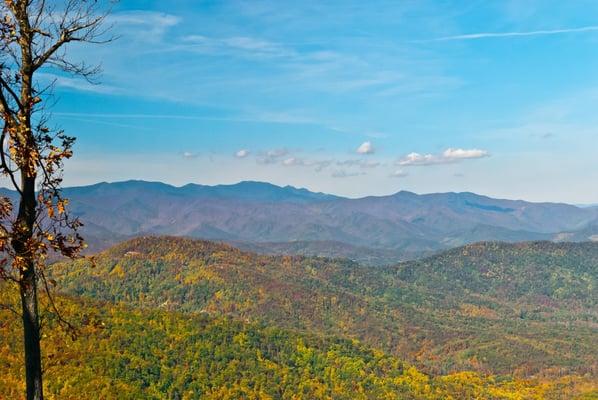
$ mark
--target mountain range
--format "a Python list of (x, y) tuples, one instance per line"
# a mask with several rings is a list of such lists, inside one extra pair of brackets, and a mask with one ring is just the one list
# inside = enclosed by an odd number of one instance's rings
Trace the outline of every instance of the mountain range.
[[(580, 207), (559, 203), (536, 203), (519, 200), (496, 199), (467, 192), (451, 193), (417, 194), (405, 191), (386, 196), (375, 196), (353, 199), (286, 186), (282, 187), (262, 182), (241, 182), (236, 184), (210, 186), (193, 184), (177, 187), (158, 182), (127, 181), (66, 188), (63, 193), (69, 198), (71, 211), (81, 218), (85, 225), (83, 232), (93, 251), (101, 250), (113, 244), (131, 237), (151, 234), (184, 236), (229, 242), (244, 249), (267, 254), (298, 254), (348, 258), (369, 264), (387, 264), (474, 242), (499, 240), (511, 242), (532, 240), (577, 241), (598, 240), (598, 207)], [(12, 192), (4, 191), (4, 195), (15, 196)]]
[[(598, 242), (481, 242), (438, 252), (434, 255), (387, 266), (366, 266), (347, 259), (291, 255), (265, 255), (241, 250), (224, 243), (172, 236), (141, 236), (121, 242), (89, 258), (62, 260), (46, 267), (47, 283), (57, 289), (51, 301), (42, 290), (40, 300), (44, 324), (43, 348), (46, 390), (50, 398), (87, 398), (91, 392), (98, 398), (147, 399), (394, 399), (434, 400), (447, 399), (564, 399), (589, 400), (597, 398), (598, 359), (595, 350), (598, 337)], [(17, 314), (18, 293), (7, 281), (0, 284), (0, 398), (18, 398), (23, 391), (21, 341)]]

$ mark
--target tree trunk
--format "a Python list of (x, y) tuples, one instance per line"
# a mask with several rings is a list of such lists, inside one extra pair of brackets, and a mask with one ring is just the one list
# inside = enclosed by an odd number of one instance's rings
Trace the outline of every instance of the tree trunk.
[(40, 334), (40, 330), (37, 297), (37, 284), (33, 267), (24, 272), (22, 281), (20, 287), (24, 340), (27, 400), (43, 400), (41, 357)]
[(20, 290), (24, 339), (27, 400), (43, 400), (42, 373), (40, 335), (40, 327), (38, 309), (36, 265), (32, 250), (29, 246), (29, 241), (32, 237), (37, 203), (35, 195), (35, 176), (22, 171), (22, 190), (17, 219), (16, 223), (19, 230), (19, 238), (12, 242), (16, 255), (22, 259), (20, 278)]

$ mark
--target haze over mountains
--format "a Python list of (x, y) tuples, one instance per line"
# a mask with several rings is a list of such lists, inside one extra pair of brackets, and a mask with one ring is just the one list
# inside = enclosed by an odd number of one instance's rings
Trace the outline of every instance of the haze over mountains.
[(146, 234), (163, 234), (185, 236), (230, 242), (239, 247), (263, 253), (286, 253), (354, 258), (367, 263), (389, 263), (473, 242), (498, 240), (511, 242), (533, 240), (576, 241), (598, 240), (598, 208), (555, 203), (535, 203), (518, 200), (495, 199), (471, 193), (437, 193), (420, 195), (405, 191), (386, 196), (351, 199), (287, 186), (283, 187), (261, 182), (241, 182), (237, 184), (210, 186), (191, 184), (180, 187), (155, 182), (127, 181), (68, 188), (64, 192), (71, 201), (71, 210), (85, 222), (84, 234), (94, 250), (99, 250), (126, 238)]

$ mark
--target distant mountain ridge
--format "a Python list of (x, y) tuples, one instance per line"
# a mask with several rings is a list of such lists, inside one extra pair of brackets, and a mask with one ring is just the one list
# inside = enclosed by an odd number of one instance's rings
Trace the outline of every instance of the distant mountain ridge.
[[(558, 203), (535, 203), (518, 200), (495, 199), (468, 192), (421, 194), (403, 191), (387, 196), (375, 196), (353, 199), (286, 186), (282, 187), (268, 183), (248, 181), (235, 184), (210, 186), (193, 184), (177, 187), (158, 182), (127, 181), (66, 188), (63, 193), (71, 200), (71, 209), (85, 224), (84, 233), (94, 251), (130, 237), (148, 234), (186, 236), (244, 244), (253, 251), (279, 253), (283, 251), (332, 256), (344, 255), (362, 262), (385, 264), (473, 242), (498, 240), (511, 242), (533, 240), (582, 241), (598, 239), (598, 208), (584, 208)], [(338, 243), (327, 253), (323, 243)], [(10, 196), (15, 194), (3, 189), (4, 194)]]
[(271, 255), (298, 255), (337, 258), (344, 258), (356, 261), (364, 265), (377, 266), (395, 264), (398, 260), (415, 259), (426, 255), (430, 252), (412, 252), (399, 250), (372, 248), (357, 246), (342, 242), (325, 240), (326, 241), (302, 241), (281, 242), (243, 242), (231, 241), (230, 244), (240, 249), (260, 254)]
[(107, 194), (114, 190), (138, 190), (159, 193), (165, 193), (187, 197), (206, 197), (222, 199), (237, 199), (255, 201), (307, 201), (340, 199), (341, 197), (329, 194), (312, 192), (304, 188), (297, 188), (290, 186), (281, 187), (270, 183), (254, 181), (243, 181), (236, 184), (204, 185), (191, 183), (178, 187), (160, 182), (151, 182), (139, 180), (129, 180), (115, 183), (102, 182), (92, 185), (66, 188), (65, 192), (76, 195)]

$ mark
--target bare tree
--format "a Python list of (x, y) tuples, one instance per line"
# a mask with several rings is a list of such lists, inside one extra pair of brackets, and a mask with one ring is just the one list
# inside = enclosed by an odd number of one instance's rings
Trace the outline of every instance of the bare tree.
[(82, 62), (72, 61), (67, 55), (67, 45), (74, 42), (99, 43), (111, 40), (105, 37), (107, 9), (96, 0), (3, 0), (0, 6), (0, 109), (2, 128), (0, 139), (0, 173), (17, 194), (14, 198), (0, 197), (0, 278), (15, 283), (20, 293), (23, 325), (27, 399), (41, 400), (43, 396), (40, 336), (40, 318), (38, 310), (38, 286), (49, 292), (49, 286), (44, 273), (45, 260), (52, 252), (69, 257), (76, 257), (84, 244), (77, 231), (81, 223), (67, 212), (68, 201), (61, 195), (63, 161), (71, 157), (74, 138), (59, 130), (49, 128), (48, 106), (51, 99), (52, 82), (42, 85), (38, 78), (40, 70), (48, 69), (55, 74), (68, 74), (77, 75), (89, 80), (99, 69)]

